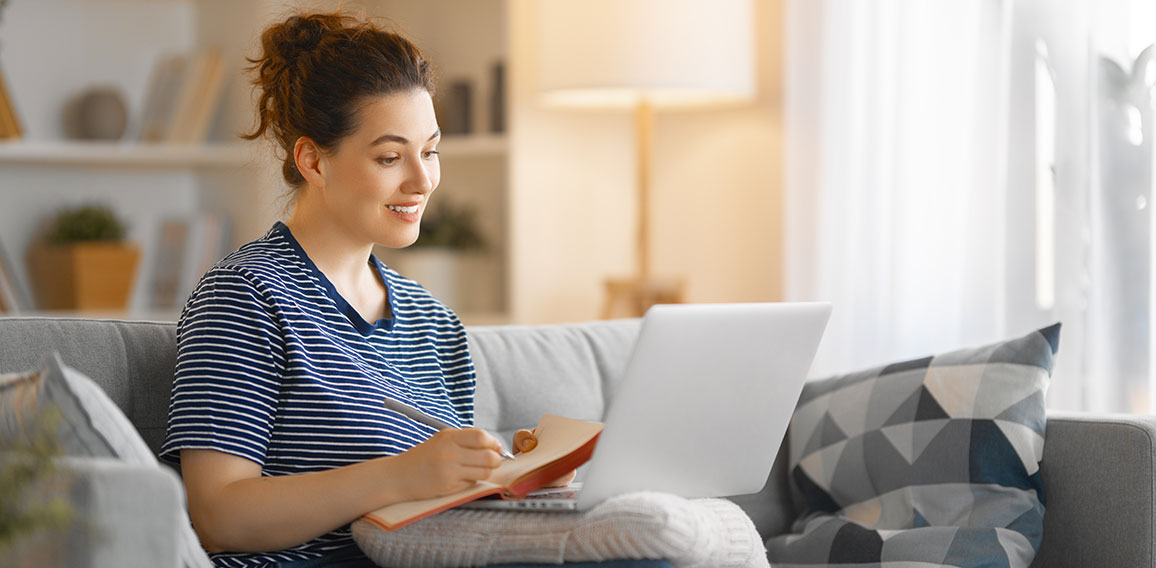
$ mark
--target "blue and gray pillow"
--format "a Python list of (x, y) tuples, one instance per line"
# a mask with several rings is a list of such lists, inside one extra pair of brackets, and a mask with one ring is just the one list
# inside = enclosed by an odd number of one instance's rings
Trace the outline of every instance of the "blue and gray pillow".
[(1025, 336), (980, 348), (962, 350), (807, 383), (793, 417), (788, 434), (790, 481), (800, 515), (789, 533), (767, 541), (769, 558), (775, 566), (851, 565), (884, 568), (928, 564), (957, 567), (1002, 566), (1028, 568), (1041, 542), (1045, 499), (1040, 471), (1046, 424), (1045, 396), (1058, 346), (1060, 323)]

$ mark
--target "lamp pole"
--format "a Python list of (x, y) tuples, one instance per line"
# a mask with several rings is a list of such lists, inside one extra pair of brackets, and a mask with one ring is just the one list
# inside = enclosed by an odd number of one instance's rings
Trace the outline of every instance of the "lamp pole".
[(626, 316), (640, 317), (655, 303), (683, 303), (684, 280), (680, 277), (663, 280), (655, 279), (652, 275), (650, 252), (650, 184), (651, 145), (653, 120), (653, 106), (644, 96), (640, 96), (634, 107), (636, 158), (637, 169), (636, 176), (636, 270), (632, 278), (609, 278), (606, 282), (606, 298), (603, 310), (603, 318), (613, 317), (621, 304), (627, 307)]
[(648, 283), (651, 274), (649, 236), (650, 232), (649, 221), (650, 197), (649, 193), (651, 132), (653, 121), (653, 108), (643, 95), (635, 106), (635, 122), (636, 156), (637, 170), (636, 175), (637, 205), (636, 220), (637, 234), (637, 277), (640, 283)]

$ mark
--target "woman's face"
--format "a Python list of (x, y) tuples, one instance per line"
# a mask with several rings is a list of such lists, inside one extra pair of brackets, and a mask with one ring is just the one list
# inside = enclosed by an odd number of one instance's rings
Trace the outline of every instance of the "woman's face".
[(411, 91), (373, 98), (358, 111), (359, 128), (339, 144), (334, 153), (322, 158), (322, 174), (325, 179), (324, 202), (329, 215), (356, 238), (393, 248), (409, 246), (418, 238), (420, 219), (426, 208), (428, 200), (440, 182), (440, 165), (436, 147), (441, 138), (430, 94), (421, 88)]

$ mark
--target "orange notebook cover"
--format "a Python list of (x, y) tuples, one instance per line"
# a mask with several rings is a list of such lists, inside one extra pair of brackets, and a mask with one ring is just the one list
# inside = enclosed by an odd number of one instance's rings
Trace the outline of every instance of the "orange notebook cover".
[(602, 424), (577, 420), (544, 413), (538, 424), (535, 434), (539, 444), (532, 450), (518, 455), (515, 459), (505, 461), (494, 471), (489, 480), (477, 483), (472, 487), (456, 493), (437, 498), (399, 503), (381, 508), (361, 517), (388, 531), (392, 531), (437, 513), (476, 499), (496, 494), (505, 499), (517, 499), (570, 472), (589, 460), (602, 430)]

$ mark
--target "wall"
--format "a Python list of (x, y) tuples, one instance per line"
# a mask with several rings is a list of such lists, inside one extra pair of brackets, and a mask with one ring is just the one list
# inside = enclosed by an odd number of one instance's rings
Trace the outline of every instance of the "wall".
[[(511, 295), (513, 320), (534, 323), (590, 320), (600, 316), (604, 278), (630, 275), (634, 269), (634, 158), (633, 117), (627, 112), (564, 111), (543, 109), (537, 102), (535, 38), (536, 4), (533, 0), (511, 0), (509, 13), (511, 156)], [(736, 110), (656, 112), (652, 153), (652, 261), (655, 275), (684, 275), (688, 281), (688, 302), (776, 301), (782, 297), (781, 197), (783, 182), (781, 100), (783, 3), (779, 0), (755, 1), (759, 95), (754, 105)]]

